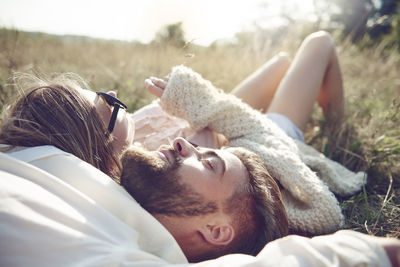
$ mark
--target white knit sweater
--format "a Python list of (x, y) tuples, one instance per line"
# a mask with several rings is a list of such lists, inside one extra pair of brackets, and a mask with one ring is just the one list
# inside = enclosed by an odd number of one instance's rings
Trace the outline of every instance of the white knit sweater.
[(365, 173), (353, 173), (341, 165), (329, 159), (311, 147), (289, 137), (273, 122), (260, 112), (253, 109), (234, 96), (217, 89), (208, 81), (202, 78), (199, 74), (184, 66), (178, 66), (173, 68), (167, 85), (160, 102), (164, 110), (173, 115), (187, 120), (196, 131), (208, 127), (226, 136), (229, 141), (229, 146), (239, 146), (247, 148), (258, 154), (263, 160), (269, 172), (283, 187), (282, 194), (289, 221), (289, 227), (294, 230), (317, 234), (332, 232), (343, 226), (344, 218), (337, 200), (332, 192), (343, 196), (350, 195), (361, 189), (366, 180)]

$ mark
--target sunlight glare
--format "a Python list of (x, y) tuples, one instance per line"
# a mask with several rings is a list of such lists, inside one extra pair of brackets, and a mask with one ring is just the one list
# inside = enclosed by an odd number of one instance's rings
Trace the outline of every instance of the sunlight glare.
[(76, 0), (63, 1), (41, 0), (0, 0), (0, 25), (31, 31), (40, 31), (57, 34), (66, 34), (83, 35), (108, 39), (135, 40), (147, 43), (154, 39), (155, 34), (165, 25), (179, 22), (183, 22), (183, 27), (187, 40), (199, 44), (208, 45), (217, 39), (231, 38), (238, 32), (251, 28), (255, 25), (270, 26), (280, 23), (278, 17), (283, 8), (295, 12), (297, 16), (303, 15), (313, 9), (312, 0), (284, 0), (280, 1), (264, 0), (254, 0), (250, 1), (242, 0), (157, 0), (116, 0), (112, 1), (100, 0), (88, 0), (84, 1)]

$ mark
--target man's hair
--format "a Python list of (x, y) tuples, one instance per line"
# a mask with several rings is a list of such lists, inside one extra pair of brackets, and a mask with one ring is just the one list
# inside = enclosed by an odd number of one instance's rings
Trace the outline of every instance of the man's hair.
[(163, 168), (162, 160), (154, 157), (149, 152), (142, 148), (138, 147), (125, 149), (121, 157), (122, 169), (120, 183), (135, 200), (145, 209), (153, 215), (161, 214), (170, 216), (185, 217), (199, 216), (216, 212), (218, 209), (216, 201), (207, 200), (204, 196), (197, 192), (190, 186), (179, 182), (177, 171), (181, 161), (176, 152), (170, 151), (170, 155), (175, 157), (174, 163), (167, 168)]
[(245, 188), (238, 188), (234, 194), (224, 203), (224, 213), (231, 215), (233, 226), (235, 230), (235, 236), (231, 243), (221, 251), (219, 256), (226, 254), (237, 253), (243, 253), (253, 255), (258, 254), (263, 247), (269, 242), (284, 236), (288, 234), (288, 221), (286, 211), (284, 207), (278, 185), (268, 172), (261, 159), (258, 155), (246, 149), (239, 147), (230, 147), (225, 149), (239, 158), (247, 169), (249, 180)]
[[(27, 75), (20, 78), (20, 95), (4, 109), (0, 124), (0, 143), (16, 146), (32, 147), (46, 145), (52, 145), (66, 152), (70, 153), (87, 162), (114, 178), (120, 174), (120, 164), (117, 157), (113, 151), (111, 135), (107, 132), (106, 127), (95, 108), (83, 95), (77, 88), (86, 88), (85, 83), (76, 75), (63, 75), (50, 80), (46, 80)], [(30, 86), (24, 86), (28, 82)]]
[[(140, 148), (129, 149), (124, 152), (121, 158), (123, 168), (121, 178), (121, 185), (148, 211), (153, 214), (163, 214), (171, 216), (196, 216), (214, 213), (220, 210), (229, 216), (235, 232), (234, 239), (227, 245), (220, 247), (216, 246), (198, 256), (195, 261), (206, 260), (233, 253), (242, 253), (255, 255), (270, 241), (288, 235), (288, 221), (278, 185), (268, 172), (259, 156), (253, 152), (241, 147), (228, 147), (227, 151), (238, 157), (245, 167), (248, 177), (242, 177), (245, 179), (228, 198), (223, 201), (221, 205), (210, 202), (200, 195), (195, 193), (191, 187), (180, 184), (177, 172), (179, 165), (173, 166), (167, 171), (163, 168), (162, 160)], [(173, 162), (177, 163), (178, 159)]]

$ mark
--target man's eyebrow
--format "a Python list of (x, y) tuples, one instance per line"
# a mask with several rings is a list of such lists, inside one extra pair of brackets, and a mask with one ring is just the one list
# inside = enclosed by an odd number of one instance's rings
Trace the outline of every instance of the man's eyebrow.
[(203, 155), (211, 157), (215, 157), (221, 162), (222, 168), (222, 173), (221, 177), (222, 176), (225, 174), (226, 168), (226, 164), (224, 159), (214, 151), (208, 151)]

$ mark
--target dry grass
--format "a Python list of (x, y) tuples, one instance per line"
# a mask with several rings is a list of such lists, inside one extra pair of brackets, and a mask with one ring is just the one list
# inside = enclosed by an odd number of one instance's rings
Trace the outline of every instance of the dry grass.
[[(383, 45), (362, 51), (350, 44), (338, 44), (338, 50), (342, 67), (346, 92), (347, 120), (343, 127), (330, 130), (317, 107), (306, 135), (306, 140), (319, 150), (354, 171), (362, 170), (368, 173), (368, 184), (361, 193), (346, 199), (340, 199), (347, 221), (347, 228), (382, 236), (400, 236), (400, 81), (397, 71), (400, 67), (400, 56), (398, 52), (384, 50)], [(1, 29), (0, 34), (0, 101), (4, 102), (14, 93), (12, 85), (7, 85), (10, 78), (15, 71), (22, 72), (50, 73), (59, 72), (76, 72), (88, 81), (94, 90), (117, 90), (120, 96), (128, 105), (129, 109), (133, 111), (150, 102), (154, 98), (144, 90), (143, 80), (151, 75), (161, 77), (167, 74), (173, 65), (182, 64), (190, 66), (219, 87), (229, 91), (250, 73), (279, 51), (286, 51), (293, 55), (305, 34), (291, 34), (279, 41), (279, 45), (269, 42), (249, 41), (244, 45), (213, 46), (206, 48), (189, 45), (184, 48), (84, 39), (61, 39), (53, 36), (41, 35), (32, 36), (16, 31)]]
[(315, 115), (311, 125), (322, 125), (322, 127), (311, 129), (307, 132), (308, 139), (317, 149), (351, 169), (366, 171), (368, 175), (368, 184), (360, 193), (348, 199), (342, 199), (341, 204), (345, 214), (348, 228), (380, 236), (400, 236), (400, 104), (400, 79), (397, 71), (400, 65), (399, 55), (398, 51), (383, 51), (380, 46), (361, 52), (354, 46), (348, 45), (339, 47), (339, 52), (343, 73), (346, 92), (347, 122), (341, 129), (331, 130), (326, 127), (321, 115)]

